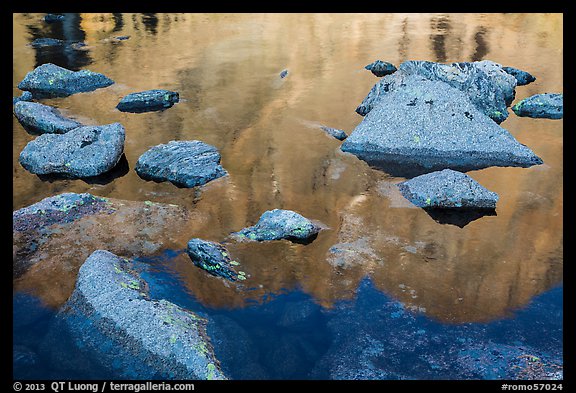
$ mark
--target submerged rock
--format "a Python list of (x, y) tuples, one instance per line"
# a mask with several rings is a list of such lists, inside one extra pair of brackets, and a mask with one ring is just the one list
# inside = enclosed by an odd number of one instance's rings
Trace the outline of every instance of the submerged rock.
[(517, 116), (524, 117), (558, 119), (563, 119), (563, 94), (549, 93), (542, 94), (537, 94), (522, 100), (511, 108)]
[[(53, 308), (59, 308), (72, 293), (78, 269), (94, 250), (105, 248), (118, 255), (143, 257), (158, 253), (162, 249), (182, 250), (192, 235), (207, 220), (204, 215), (176, 205), (146, 201), (132, 201), (101, 197), (89, 194), (64, 193), (45, 198), (38, 202), (13, 212), (13, 276), (18, 279), (15, 283), (15, 289), (36, 295), (46, 304)], [(52, 284), (58, 282), (57, 287)]]
[(60, 67), (51, 63), (46, 63), (36, 68), (32, 71), (28, 73), (18, 86), (19, 89), (32, 92), (35, 97), (64, 97), (77, 93), (91, 91), (112, 85), (115, 82), (102, 74), (87, 70), (73, 71)]
[(32, 93), (28, 92), (29, 91), (25, 91), (18, 97), (13, 97), (13, 105), (14, 105), (19, 102), (23, 101), (27, 101), (28, 102), (32, 101), (33, 97)]
[(122, 98), (116, 107), (119, 111), (137, 113), (160, 110), (169, 108), (179, 101), (179, 93), (167, 90), (157, 89), (155, 90), (151, 90), (140, 92), (130, 94)]
[(17, 102), (14, 106), (14, 114), (22, 126), (29, 131), (37, 133), (49, 133), (62, 134), (83, 125), (73, 120), (63, 116), (58, 109), (38, 103), (21, 101), (23, 102)]
[(186, 250), (194, 265), (202, 269), (215, 276), (219, 276), (227, 279), (231, 281), (244, 280), (246, 275), (237, 273), (232, 266), (239, 263), (231, 260), (229, 251), (221, 244), (194, 238), (189, 241)]
[(44, 21), (47, 23), (52, 23), (64, 20), (65, 18), (65, 16), (64, 15), (54, 14), (47, 14), (43, 17), (43, 21)]
[(457, 208), (494, 209), (498, 200), (498, 195), (488, 190), (466, 174), (448, 169), (422, 175), (398, 184), (398, 186), (403, 196), (415, 205), (424, 208), (433, 208), (452, 209)]
[(507, 73), (511, 75), (515, 78), (517, 82), (517, 86), (523, 86), (533, 82), (537, 79), (529, 73), (525, 71), (512, 67), (502, 67), (503, 70)]
[(411, 171), (410, 175), (400, 174), (405, 177), (447, 168), (465, 171), (493, 166), (514, 166), (527, 167), (543, 163), (530, 149), (520, 143), (507, 131), (495, 123), (471, 103), (467, 94), (440, 81), (433, 81), (417, 75), (404, 75), (402, 85), (380, 96), (377, 103), (340, 147), (342, 151), (349, 152), (374, 165), (382, 167), (389, 173)]
[[(388, 92), (393, 92), (396, 88), (405, 88), (405, 80), (410, 75), (418, 75), (430, 80), (443, 82), (465, 93), (473, 104), (482, 112), (498, 123), (503, 121), (508, 117), (507, 108), (511, 103), (515, 96), (516, 79), (504, 71), (500, 65), (488, 60), (478, 62), (443, 64), (426, 61), (406, 61), (400, 65), (399, 71), (380, 80), (372, 89), (355, 111), (363, 116), (370, 112)], [(418, 86), (413, 86), (416, 94)]]
[(365, 69), (370, 70), (374, 75), (378, 77), (382, 77), (393, 73), (397, 71), (397, 68), (393, 64), (379, 60), (372, 63), (365, 66)]
[(258, 241), (265, 241), (285, 239), (297, 242), (305, 242), (313, 240), (320, 230), (320, 228), (303, 216), (293, 211), (287, 210), (275, 209), (263, 213), (256, 225), (246, 228), (233, 234), (236, 237)]
[(37, 38), (30, 43), (30, 46), (34, 48), (39, 48), (56, 46), (60, 46), (64, 44), (65, 43), (63, 40), (51, 38)]
[(85, 178), (100, 175), (112, 169), (118, 162), (123, 152), (125, 137), (125, 129), (119, 122), (107, 125), (99, 126), (84, 126), (76, 128), (62, 135), (54, 134), (43, 134), (27, 144), (19, 156), (19, 162), (27, 170), (37, 175), (58, 174), (70, 178)]
[[(42, 348), (47, 353), (55, 367), (72, 353), (80, 359), (87, 360), (95, 366), (107, 370), (114, 378), (127, 379), (227, 379), (221, 371), (206, 331), (207, 320), (166, 300), (149, 299), (147, 283), (131, 270), (127, 260), (105, 250), (95, 250), (80, 268), (74, 292), (56, 316)], [(61, 340), (70, 344), (66, 351), (61, 351)]]
[(333, 137), (341, 141), (347, 138), (348, 135), (343, 131), (338, 129), (333, 128), (324, 126), (319, 127), (328, 134)]
[(200, 141), (195, 140), (191, 141), (171, 141), (166, 144), (161, 144), (153, 147), (141, 155), (138, 160), (135, 169), (138, 175), (143, 179), (161, 182), (168, 181), (180, 187), (192, 187), (204, 185), (210, 181), (227, 175), (227, 171), (220, 165), (221, 156), (215, 147)]

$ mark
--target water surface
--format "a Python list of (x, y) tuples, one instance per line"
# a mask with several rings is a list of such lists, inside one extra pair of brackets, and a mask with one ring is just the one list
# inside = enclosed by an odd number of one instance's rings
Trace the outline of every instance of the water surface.
[[(526, 70), (538, 78), (533, 84), (516, 88), (516, 101), (537, 93), (563, 92), (563, 20), (560, 14), (67, 14), (63, 23), (45, 24), (41, 14), (13, 14), (13, 95), (21, 95), (16, 86), (33, 67), (49, 62), (74, 70), (89, 69), (111, 77), (117, 84), (93, 92), (41, 101), (86, 124), (122, 123), (126, 130), (125, 163), (113, 176), (98, 182), (79, 180), (44, 180), (24, 170), (17, 161), (20, 152), (33, 138), (13, 119), (13, 210), (62, 192), (84, 192), (120, 199), (178, 204), (199, 213), (206, 219), (190, 230), (190, 236), (218, 241), (255, 222), (264, 211), (275, 208), (290, 209), (328, 226), (310, 245), (281, 242), (231, 246), (249, 277), (249, 289), (239, 291), (194, 267), (184, 252), (185, 240), (158, 251), (153, 258), (164, 280), (157, 293), (222, 322), (225, 317), (242, 326), (253, 347), (251, 375), (255, 378), (329, 378), (337, 368), (332, 360), (341, 355), (331, 322), (358, 318), (363, 312), (398, 305), (412, 317), (409, 328), (427, 337), (429, 326), (442, 330), (442, 343), (463, 326), (473, 326), (472, 341), (497, 340), (512, 346), (511, 331), (554, 331), (545, 346), (536, 334), (519, 334), (526, 346), (547, 348), (558, 357), (562, 353), (561, 312), (563, 249), (563, 121), (510, 117), (501, 125), (542, 158), (545, 164), (528, 168), (488, 168), (467, 173), (484, 186), (500, 195), (495, 215), (471, 218), (462, 225), (448, 224), (405, 202), (393, 184), (403, 181), (338, 150), (341, 142), (319, 130), (321, 124), (351, 132), (362, 119), (354, 110), (378, 79), (363, 67), (379, 58), (397, 65), (406, 60), (449, 62), (489, 60)], [(228, 175), (197, 190), (178, 188), (171, 184), (143, 181), (133, 170), (139, 155), (155, 144), (195, 138), (218, 147)], [(178, 91), (182, 101), (166, 111), (136, 114), (118, 112), (114, 107), (126, 93), (158, 88)], [(14, 280), (15, 296), (26, 292), (54, 311), (69, 297), (81, 261), (72, 261), (64, 286), (40, 285), (25, 275)], [(426, 379), (467, 377), (448, 370), (414, 362), (406, 347), (398, 346), (396, 366), (372, 361), (382, 378), (396, 378), (403, 364), (405, 377)], [(215, 347), (231, 375), (240, 379), (242, 363), (215, 332)], [(280, 323), (281, 312), (293, 301), (310, 311), (310, 319), (288, 328)], [(40, 36), (87, 43), (84, 47), (31, 48), (28, 44)], [(16, 334), (14, 343), (35, 350), (34, 329)], [(416, 345), (419, 358), (441, 355), (438, 345)], [(550, 316), (537, 323), (530, 316), (549, 309)], [(355, 301), (365, 305), (353, 312), (342, 305)], [(26, 307), (26, 302), (15, 302), (15, 316)], [(390, 326), (397, 319), (389, 317), (381, 322)], [(532, 306), (535, 298), (550, 306)], [(303, 340), (307, 333), (316, 328), (317, 334)], [(278, 76), (283, 69), (290, 71), (284, 79)], [(469, 378), (481, 378), (487, 375), (470, 373)], [(499, 323), (508, 327), (498, 333)]]

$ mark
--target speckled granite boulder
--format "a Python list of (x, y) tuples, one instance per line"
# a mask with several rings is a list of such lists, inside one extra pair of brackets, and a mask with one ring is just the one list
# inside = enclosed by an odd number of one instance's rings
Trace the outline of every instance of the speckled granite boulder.
[(397, 68), (393, 64), (379, 60), (372, 63), (365, 66), (365, 69), (370, 70), (374, 75), (378, 77), (382, 77), (393, 73), (397, 71)]
[(48, 97), (63, 97), (82, 92), (87, 92), (112, 85), (115, 82), (102, 74), (87, 70), (73, 71), (67, 69), (50, 63), (46, 63), (36, 68), (27, 74), (23, 80), (18, 84), (18, 88), (22, 90), (29, 91), (37, 98)]
[(563, 94), (547, 93), (542, 94), (537, 94), (522, 100), (513, 106), (512, 109), (517, 116), (524, 117), (558, 119), (563, 119)]
[(154, 90), (151, 90), (129, 94), (121, 99), (117, 106), (117, 109), (123, 112), (129, 112), (138, 113), (161, 110), (169, 108), (179, 101), (179, 93), (167, 90), (158, 89)]
[[(164, 379), (168, 380), (227, 379), (222, 373), (206, 331), (207, 320), (166, 300), (154, 300), (149, 297), (147, 284), (131, 269), (129, 261), (105, 250), (95, 250), (80, 268), (74, 292), (56, 316), (43, 344), (44, 356), (50, 357), (52, 362), (62, 362), (58, 349), (62, 345), (69, 344), (68, 353), (75, 350), (79, 358), (88, 359), (96, 366), (107, 370), (116, 379)], [(75, 367), (82, 367), (82, 361)]]
[(488, 190), (466, 174), (448, 169), (422, 175), (401, 183), (398, 186), (403, 196), (415, 205), (424, 208), (458, 209), (462, 208), (485, 209), (494, 209), (498, 200), (498, 195)]
[(215, 147), (200, 141), (171, 141), (166, 144), (154, 146), (139, 157), (135, 169), (138, 175), (144, 179), (161, 182), (168, 181), (180, 187), (192, 187), (204, 185), (210, 181), (226, 175), (226, 171), (220, 164), (220, 154)]
[(55, 174), (70, 178), (83, 178), (96, 176), (111, 170), (118, 162), (123, 153), (125, 134), (124, 128), (119, 122), (107, 125), (99, 126), (85, 126), (76, 128), (64, 134), (42, 134), (27, 144), (19, 156), (19, 162), (24, 168), (32, 173), (40, 175)]
[(256, 225), (246, 228), (233, 234), (237, 238), (259, 241), (264, 241), (285, 239), (293, 241), (305, 241), (314, 237), (321, 229), (309, 220), (296, 212), (288, 210), (275, 209), (263, 213)]
[(222, 277), (231, 281), (244, 280), (246, 275), (238, 273), (234, 270), (233, 266), (239, 263), (232, 260), (229, 251), (221, 244), (200, 239), (194, 238), (187, 243), (187, 252), (195, 266), (200, 268), (215, 276)]
[(14, 104), (14, 113), (16, 117), (25, 129), (35, 133), (48, 133), (63, 134), (75, 128), (82, 126), (82, 124), (78, 122), (63, 116), (58, 109), (38, 103), (22, 101)]

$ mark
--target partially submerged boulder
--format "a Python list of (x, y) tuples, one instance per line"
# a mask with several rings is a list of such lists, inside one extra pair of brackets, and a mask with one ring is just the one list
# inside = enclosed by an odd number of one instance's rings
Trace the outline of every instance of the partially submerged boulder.
[(22, 126), (29, 131), (36, 133), (47, 133), (62, 134), (83, 125), (78, 122), (63, 116), (58, 109), (38, 103), (22, 101), (14, 104), (14, 114)]
[(13, 104), (14, 106), (17, 102), (24, 101), (28, 101), (26, 102), (32, 101), (33, 97), (32, 93), (28, 92), (29, 91), (24, 91), (21, 95), (17, 97), (13, 97)]
[(258, 241), (265, 241), (285, 239), (296, 242), (308, 242), (314, 239), (320, 230), (320, 227), (311, 222), (310, 220), (295, 212), (290, 210), (275, 209), (263, 213), (256, 225), (242, 229), (242, 230), (233, 234), (236, 238)]
[(563, 119), (563, 94), (551, 93), (545, 93), (543, 94), (537, 94), (522, 100), (513, 106), (512, 109), (517, 116), (524, 117), (558, 119)]
[(191, 141), (171, 141), (166, 144), (161, 144), (153, 147), (141, 155), (138, 160), (135, 169), (138, 175), (143, 179), (161, 182), (168, 181), (180, 187), (192, 187), (204, 185), (210, 181), (227, 175), (227, 171), (220, 165), (221, 156), (215, 147), (200, 141), (195, 140)]
[(58, 313), (42, 347), (54, 363), (58, 363), (64, 356), (59, 349), (63, 342), (69, 343), (68, 355), (76, 353), (79, 357), (87, 359), (96, 366), (108, 371), (116, 379), (170, 379), (185, 380), (228, 379), (222, 372), (206, 330), (207, 320), (166, 300), (154, 300), (149, 297), (147, 283), (131, 270), (129, 261), (104, 250), (95, 250), (80, 268), (74, 292)]
[(117, 109), (123, 112), (130, 112), (137, 113), (160, 110), (169, 108), (179, 101), (179, 94), (176, 92), (160, 89), (154, 89), (156, 90), (151, 90), (134, 93), (129, 94), (121, 99), (117, 106)]
[(425, 174), (397, 184), (403, 196), (415, 205), (422, 208), (463, 209), (495, 209), (498, 198), (497, 194), (488, 190), (466, 174), (448, 169), (444, 170)]
[(36, 68), (32, 71), (28, 73), (18, 86), (19, 89), (32, 92), (35, 97), (63, 97), (82, 92), (87, 92), (112, 85), (115, 82), (102, 74), (87, 70), (73, 71), (67, 69), (50, 63), (46, 63)]
[[(467, 94), (440, 81), (432, 81), (419, 75), (403, 75), (402, 84), (385, 94), (381, 95), (377, 103), (341, 146), (341, 150), (352, 153), (373, 165), (382, 167), (390, 173), (396, 172), (402, 176), (409, 177), (416, 173), (420, 174), (446, 168), (464, 171), (492, 166), (514, 166), (527, 167), (543, 163), (530, 149), (520, 143), (507, 131), (498, 125), (471, 103)], [(399, 173), (403, 171), (411, 171), (408, 175)]]
[(194, 265), (206, 271), (212, 275), (222, 277), (231, 281), (243, 280), (246, 278), (245, 275), (235, 271), (233, 267), (239, 263), (232, 260), (229, 251), (221, 244), (200, 239), (194, 238), (188, 242), (186, 251)]
[(407, 61), (401, 64), (398, 71), (381, 79), (372, 89), (355, 111), (364, 117), (388, 92), (392, 92), (397, 88), (404, 88), (406, 76), (418, 75), (430, 80), (443, 82), (465, 93), (473, 104), (482, 112), (498, 123), (503, 121), (508, 117), (507, 108), (515, 97), (516, 78), (505, 72), (500, 65), (488, 60), (483, 61), (446, 64), (425, 61)]
[(66, 18), (65, 17), (64, 15), (56, 14), (46, 14), (43, 18), (42, 20), (47, 23), (52, 23), (62, 21)]
[(86, 178), (100, 175), (114, 168), (123, 154), (125, 134), (124, 128), (119, 122), (107, 125), (99, 126), (86, 126), (78, 127), (64, 134), (44, 134), (29, 142), (22, 151), (19, 157), (20, 164), (27, 170), (34, 174), (41, 175), (55, 174), (70, 178)]
[(374, 75), (378, 77), (382, 77), (393, 73), (397, 71), (397, 68), (393, 64), (379, 60), (372, 63), (365, 66), (365, 69), (370, 70)]
[(514, 76), (517, 81), (517, 86), (523, 86), (533, 82), (537, 79), (529, 73), (525, 71), (512, 67), (507, 66), (509, 67), (502, 67), (503, 70), (507, 73), (513, 76)]
[(319, 127), (329, 135), (341, 141), (347, 138), (348, 135), (342, 130), (324, 126)]

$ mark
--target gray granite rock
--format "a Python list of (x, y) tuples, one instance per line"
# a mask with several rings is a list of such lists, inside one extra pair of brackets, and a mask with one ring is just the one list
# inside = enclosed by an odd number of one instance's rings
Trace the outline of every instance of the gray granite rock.
[(543, 94), (537, 94), (522, 100), (513, 106), (512, 109), (517, 116), (524, 117), (558, 119), (563, 119), (563, 94), (549, 93), (545, 93)]
[(70, 347), (67, 352), (76, 351), (78, 358), (87, 359), (95, 366), (107, 370), (116, 379), (163, 379), (168, 380), (227, 379), (221, 370), (206, 332), (207, 320), (166, 300), (154, 300), (149, 297), (147, 284), (132, 270), (129, 261), (104, 250), (95, 250), (80, 268), (74, 292), (56, 316), (42, 347), (44, 355), (56, 363), (62, 360), (58, 350), (62, 337), (66, 337)]
[(239, 263), (230, 259), (230, 252), (221, 244), (200, 239), (195, 238), (188, 241), (186, 251), (194, 264), (196, 266), (215, 276), (222, 277), (231, 281), (244, 280), (246, 274), (240, 274), (234, 270), (233, 266)]
[(365, 69), (370, 70), (374, 75), (378, 77), (382, 77), (393, 73), (397, 71), (397, 68), (393, 64), (379, 60), (372, 63), (365, 66)]
[(18, 85), (19, 89), (32, 92), (34, 96), (38, 98), (47, 97), (63, 97), (82, 92), (87, 92), (112, 85), (115, 82), (102, 74), (87, 70), (73, 71), (67, 69), (50, 63), (46, 63), (36, 68), (27, 74), (23, 80)]
[(120, 100), (117, 106), (117, 109), (124, 112), (130, 112), (137, 113), (161, 110), (169, 108), (179, 101), (179, 93), (167, 90), (157, 89), (128, 94)]
[(513, 76), (514, 76), (517, 81), (517, 86), (523, 86), (533, 82), (537, 79), (529, 73), (525, 71), (512, 67), (502, 67), (503, 70), (507, 73)]
[(471, 208), (476, 209), (495, 209), (498, 198), (497, 194), (488, 190), (466, 174), (448, 169), (444, 170), (425, 174), (397, 184), (403, 196), (415, 205), (424, 208), (461, 209)]
[(398, 71), (381, 79), (372, 89), (355, 111), (364, 116), (390, 91), (404, 87), (406, 75), (418, 75), (433, 81), (441, 81), (465, 93), (473, 104), (481, 111), (499, 124), (508, 117), (507, 108), (513, 100), (515, 95), (516, 79), (511, 75), (505, 72), (500, 65), (488, 60), (477, 62), (444, 64), (426, 61), (407, 61), (401, 64)]
[(85, 178), (100, 175), (112, 169), (118, 162), (123, 152), (125, 137), (125, 129), (119, 122), (107, 125), (99, 126), (84, 126), (76, 128), (64, 134), (43, 134), (28, 143), (20, 154), (19, 161), (24, 168), (32, 173), (40, 175), (56, 174), (71, 178)]
[(37, 38), (30, 43), (30, 46), (36, 49), (40, 48), (49, 47), (60, 46), (64, 45), (65, 41), (59, 39), (49, 38)]
[(325, 126), (323, 126), (319, 127), (329, 135), (341, 141), (347, 138), (348, 135), (342, 130), (337, 129)]
[(14, 114), (23, 127), (28, 130), (35, 133), (49, 133), (62, 134), (83, 125), (78, 122), (63, 116), (58, 109), (38, 103), (22, 101), (14, 104)]
[(203, 185), (214, 179), (227, 175), (226, 171), (220, 164), (220, 154), (215, 147), (200, 141), (171, 141), (166, 144), (154, 146), (139, 157), (135, 169), (139, 176), (146, 180), (163, 181), (169, 181), (178, 186), (187, 188)]
[(309, 220), (296, 212), (288, 210), (275, 209), (263, 213), (256, 225), (246, 228), (233, 234), (235, 237), (258, 241), (265, 241), (285, 239), (298, 242), (305, 242), (313, 239), (321, 229)]
[(24, 91), (21, 95), (17, 97), (13, 97), (13, 104), (14, 106), (17, 102), (24, 101), (28, 101), (26, 102), (32, 101), (33, 97), (32, 93), (28, 92), (29, 91)]
[(389, 167), (390, 171), (412, 169), (419, 174), (447, 168), (464, 171), (492, 166), (516, 166), (527, 167), (543, 163), (530, 149), (520, 143), (507, 131), (498, 125), (471, 103), (467, 94), (440, 81), (433, 81), (418, 75), (402, 75), (402, 84), (385, 94), (381, 95), (377, 103), (341, 146), (341, 151), (350, 152), (376, 166)]

